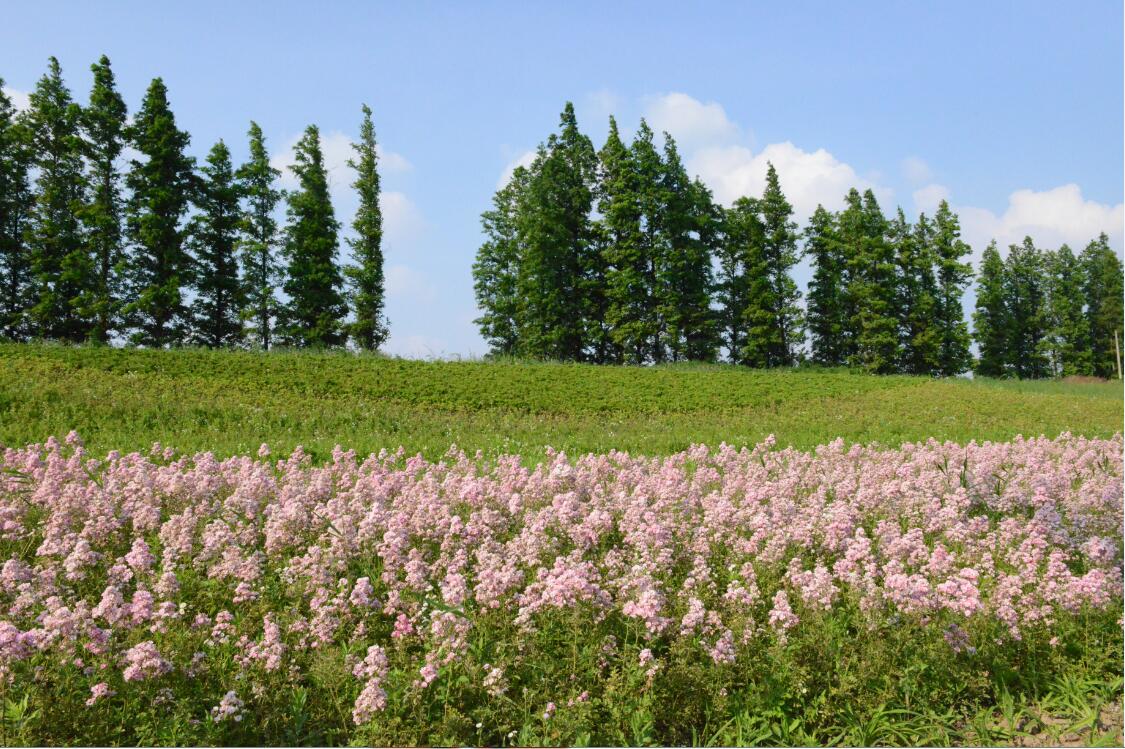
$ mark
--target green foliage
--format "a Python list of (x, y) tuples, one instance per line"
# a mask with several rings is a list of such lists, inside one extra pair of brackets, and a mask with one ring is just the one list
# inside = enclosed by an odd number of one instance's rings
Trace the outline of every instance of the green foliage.
[(846, 258), (843, 254), (843, 247), (837, 232), (837, 217), (818, 204), (804, 233), (806, 256), (810, 257), (813, 265), (813, 276), (810, 282), (808, 294), (807, 322), (811, 340), (811, 360), (825, 366), (839, 366), (845, 363), (849, 345), (847, 335), (850, 329), (848, 317), (845, 282)]
[(482, 335), (489, 344), (494, 355), (511, 356), (519, 353), (519, 312), (518, 279), (521, 254), (517, 224), (518, 208), (522, 192), (526, 189), (530, 174), (524, 166), (518, 166), (507, 183), (493, 197), (494, 209), (481, 215), (482, 227), (487, 238), (480, 248), (473, 266), (474, 289), (478, 306), (483, 314), (474, 321), (480, 328)]
[(840, 235), (846, 259), (847, 301), (846, 305), (851, 333), (847, 362), (873, 373), (890, 373), (899, 357), (898, 323), (895, 312), (895, 266), (893, 245), (888, 240), (888, 224), (872, 191), (867, 189), (862, 198), (854, 188), (846, 198), (847, 206), (839, 218)]
[(64, 84), (58, 59), (51, 57), (48, 69), (30, 96), (30, 110), (26, 119), (34, 155), (33, 167), (36, 174), (32, 220), (27, 234), (32, 278), (30, 307), (28, 313), (35, 337), (70, 342), (85, 341), (91, 328), (88, 313), (81, 308), (82, 299), (93, 286), (94, 267), (86, 247), (83, 229), (78, 217), (86, 198), (87, 185), (83, 171), (81, 131), (81, 109)]
[(1049, 375), (1049, 362), (1047, 356), (1047, 346), (1048, 320), (1046, 306), (1047, 298), (1047, 284), (1044, 254), (1034, 244), (1030, 237), (1026, 237), (1022, 245), (1011, 245), (1005, 264), (1005, 297), (1008, 314), (1008, 324), (1007, 328), (1009, 361), (1013, 374), (1022, 379), (1036, 379)]
[(125, 258), (123, 244), (121, 178), (117, 163), (125, 144), (127, 108), (115, 85), (115, 78), (108, 58), (104, 55), (91, 68), (95, 78), (88, 105), (82, 112), (81, 120), (84, 134), (84, 152), (89, 165), (89, 202), (81, 208), (80, 217), (86, 229), (86, 238), (94, 267), (93, 282), (79, 304), (94, 320), (88, 336), (91, 341), (106, 344), (118, 327), (123, 290), (122, 268)]
[(260, 349), (269, 350), (273, 336), (273, 325), (278, 312), (275, 290), (282, 272), (275, 255), (277, 239), (277, 224), (273, 214), (282, 195), (274, 186), (281, 172), (269, 164), (269, 155), (261, 128), (257, 123), (251, 122), (249, 132), (250, 160), (239, 168), (237, 177), (247, 205), (241, 217), (239, 248), (242, 258), (246, 300), (243, 316), (249, 327), (248, 333)]
[(122, 310), (133, 330), (130, 342), (155, 348), (184, 344), (189, 335), (191, 318), (183, 287), (191, 282), (191, 259), (184, 246), (184, 232), (181, 222), (188, 210), (194, 189), (194, 160), (185, 153), (191, 136), (178, 129), (169, 106), (166, 85), (157, 77), (148, 88), (142, 106), (129, 130), (131, 142), (142, 158), (133, 160), (125, 181), (131, 192), (126, 209), (127, 234), (133, 246), (128, 268), (129, 296), (131, 300)]
[(896, 300), (898, 311), (900, 343), (900, 370), (910, 374), (925, 375), (937, 374), (941, 368), (941, 329), (935, 322), (938, 292), (933, 267), (933, 227), (923, 213), (912, 228), (900, 208), (890, 227), (890, 239), (895, 248), (898, 279)]
[(960, 227), (958, 218), (950, 209), (947, 201), (942, 200), (935, 215), (933, 229), (933, 260), (936, 265), (937, 288), (935, 309), (937, 330), (940, 342), (937, 373), (943, 376), (958, 375), (968, 370), (972, 363), (970, 348), (970, 335), (964, 317), (961, 298), (972, 276), (971, 266), (961, 260), (971, 253), (971, 248), (960, 239)]
[(1048, 292), (1047, 297), (1049, 328), (1047, 336), (1048, 353), (1052, 374), (1061, 377), (1076, 375), (1092, 375), (1093, 371), (1088, 320), (1084, 314), (1084, 298), (1082, 286), (1082, 270), (1069, 247), (1065, 244), (1057, 250), (1046, 254)]
[(234, 346), (242, 341), (242, 314), (246, 303), (243, 285), (238, 276), (238, 260), (236, 249), (241, 211), (240, 205), (241, 191), (235, 179), (229, 149), (221, 140), (211, 150), (203, 167), (196, 200), (199, 212), (190, 223), (190, 243), (196, 258), (193, 342), (212, 348)]
[(3, 80), (0, 78), (0, 337), (9, 340), (24, 341), (30, 335), (26, 312), (31, 303), (31, 256), (25, 240), (34, 200), (29, 180), (32, 152), (30, 145), (30, 132), (23, 118), (18, 117), (11, 101), (3, 91)]
[[(1108, 238), (1104, 233), (1086, 247), (1080, 258), (1083, 277), (1082, 282), (1086, 307), (1093, 372), (1100, 377), (1122, 376), (1115, 365), (1115, 358), (1119, 356), (1118, 349), (1125, 353), (1125, 336), (1121, 335), (1124, 315), (1123, 298), (1125, 294), (1125, 278), (1121, 262), (1108, 244)], [(1115, 335), (1118, 341), (1115, 348)]]
[(349, 160), (349, 165), (358, 174), (352, 186), (359, 194), (359, 205), (352, 225), (357, 237), (349, 241), (355, 263), (345, 268), (344, 272), (348, 283), (348, 300), (356, 318), (348, 327), (349, 336), (362, 350), (375, 351), (383, 345), (389, 334), (388, 323), (383, 312), (385, 305), (385, 289), (382, 246), (382, 215), (379, 203), (380, 193), (380, 178), (377, 170), (378, 158), (374, 128), (370, 108), (364, 104), (359, 143), (353, 144), (358, 160)]
[(979, 348), (979, 355), (974, 370), (977, 376), (997, 378), (1005, 376), (1009, 373), (1008, 363), (1010, 359), (1008, 331), (1010, 327), (1009, 313), (1007, 305), (1004, 263), (993, 240), (985, 250), (982, 256), (981, 267), (978, 279), (976, 307), (973, 317), (975, 339)]
[(317, 126), (310, 125), (294, 149), (295, 162), (290, 168), (299, 181), (299, 188), (288, 196), (288, 225), (286, 229), (285, 255), (288, 265), (283, 289), (290, 298), (283, 311), (279, 332), (282, 340), (287, 345), (323, 348), (343, 345), (346, 338), (342, 323), (348, 309), (342, 293), (343, 282), (337, 262), (339, 224), (335, 217), (329, 194), (327, 176)]
[(421, 362), (342, 353), (119, 350), (13, 344), (0, 346), (0, 444), (29, 444), (78, 427), (92, 453), (114, 449), (146, 451), (155, 440), (187, 452), (210, 450), (221, 456), (252, 452), (264, 441), (283, 453), (301, 444), (320, 461), (339, 443), (363, 453), (400, 446), (439, 460), (453, 442), (470, 452), (519, 453), (530, 461), (540, 460), (547, 445), (571, 454), (619, 450), (652, 455), (670, 454), (696, 443), (754, 444), (773, 433), (780, 444), (808, 449), (840, 437), (850, 442), (892, 444), (923, 440), (1007, 440), (1018, 434), (1054, 436), (1064, 431), (1106, 438), (1120, 429), (1122, 390), (1115, 384), (1079, 384), (868, 376), (837, 370), (805, 369), (762, 371), (727, 365), (682, 365), (640, 368), (632, 367), (506, 362)]

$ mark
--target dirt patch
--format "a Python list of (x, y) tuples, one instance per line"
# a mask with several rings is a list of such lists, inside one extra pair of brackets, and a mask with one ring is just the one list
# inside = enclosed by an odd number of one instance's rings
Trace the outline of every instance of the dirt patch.
[(1062, 382), (1074, 384), (1095, 384), (1108, 382), (1108, 380), (1100, 377), (1092, 376), (1071, 375), (1062, 379)]

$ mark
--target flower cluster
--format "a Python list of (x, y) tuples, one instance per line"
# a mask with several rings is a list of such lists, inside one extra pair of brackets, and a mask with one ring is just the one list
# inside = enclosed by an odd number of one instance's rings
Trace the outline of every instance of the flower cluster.
[[(522, 645), (512, 641), (501, 660), (474, 663), (474, 631), (483, 619), (503, 622), (518, 641), (552, 618), (574, 612), (592, 627), (614, 625), (638, 646), (627, 654), (603, 628), (602, 663), (617, 659), (653, 679), (672, 640), (683, 642), (720, 669), (767, 640), (781, 642), (840, 608), (872, 624), (908, 620), (933, 630), (961, 658), (975, 653), (974, 623), (991, 622), (1009, 638), (1049, 637), (1058, 619), (1086, 609), (1120, 610), (1122, 593), (1122, 439), (1097, 440), (1065, 436), (980, 444), (910, 444), (891, 450), (830, 443), (807, 453), (766, 443), (753, 448), (695, 446), (669, 458), (645, 458), (617, 452), (572, 458), (556, 452), (531, 469), (513, 455), (490, 461), (453, 451), (438, 464), (388, 451), (362, 459), (341, 449), (318, 467), (301, 450), (275, 461), (265, 445), (254, 455), (219, 460), (209, 453), (180, 457), (157, 445), (153, 453), (91, 457), (76, 438), (2, 451), (0, 485), (0, 684), (8, 684), (32, 658), (47, 658), (88, 678), (90, 708), (145, 683), (204, 673), (214, 661), (235, 665), (226, 682), (252, 701), (271, 679), (298, 675), (318, 653), (336, 647), (350, 654), (354, 724), (368, 723), (402, 690), (424, 691), (456, 664), (475, 674), (481, 691), (497, 697), (517, 683)], [(228, 690), (211, 712), (215, 721), (240, 720), (244, 702)]]

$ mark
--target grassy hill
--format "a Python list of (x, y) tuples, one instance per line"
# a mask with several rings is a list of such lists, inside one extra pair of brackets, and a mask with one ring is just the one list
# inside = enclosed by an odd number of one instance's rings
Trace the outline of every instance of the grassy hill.
[(650, 454), (672, 453), (698, 442), (748, 444), (775, 433), (779, 444), (808, 448), (841, 437), (847, 441), (893, 445), (932, 437), (941, 440), (1006, 440), (1018, 434), (1054, 436), (1063, 431), (1109, 437), (1122, 427), (1123, 399), (1120, 383), (999, 382), (875, 376), (816, 370), (756, 371), (723, 365), (640, 368), (553, 364), (407, 361), (346, 354), (125, 350), (0, 344), (0, 445), (21, 445), (77, 429), (91, 451), (146, 450), (155, 440), (183, 451), (211, 450), (221, 456), (254, 450), (264, 441), (283, 454), (299, 444), (322, 460), (337, 443), (362, 453), (400, 446), (436, 459), (452, 445), (489, 454), (515, 451), (534, 461), (548, 445), (569, 452), (621, 450)]

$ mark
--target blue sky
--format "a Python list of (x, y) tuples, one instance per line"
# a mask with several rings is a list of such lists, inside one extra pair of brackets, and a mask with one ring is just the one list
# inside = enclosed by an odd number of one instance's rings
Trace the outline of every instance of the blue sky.
[(600, 148), (610, 112), (630, 131), (641, 116), (676, 137), (690, 171), (705, 179), (722, 202), (760, 191), (769, 159), (802, 220), (819, 201), (836, 208), (850, 185), (874, 188), (888, 213), (900, 204), (912, 217), (946, 196), (960, 214), (975, 255), (993, 235), (1005, 246), (1029, 233), (1047, 247), (1066, 241), (1077, 248), (1104, 230), (1120, 254), (1123, 242), (1123, 21), (1120, 1), (1036, 2), (536, 3), (228, 3), (7, 3), (0, 26), (0, 74), (17, 99), (32, 88), (53, 53), (77, 98), (84, 102), (91, 82), (89, 66), (102, 53), (109, 55), (132, 112), (152, 76), (163, 76), (180, 126), (192, 133), (192, 152), (201, 156), (221, 137), (241, 160), (249, 120), (261, 123), (279, 165), (305, 125), (316, 122), (324, 133), (338, 217), (348, 222), (355, 208), (344, 163), (365, 102), (372, 106), (383, 155), (391, 352), (411, 356), (480, 355), (487, 349), (476, 332), (470, 268), (480, 237), (479, 218), (504, 174), (554, 129), (564, 101), (573, 100), (582, 126)]

